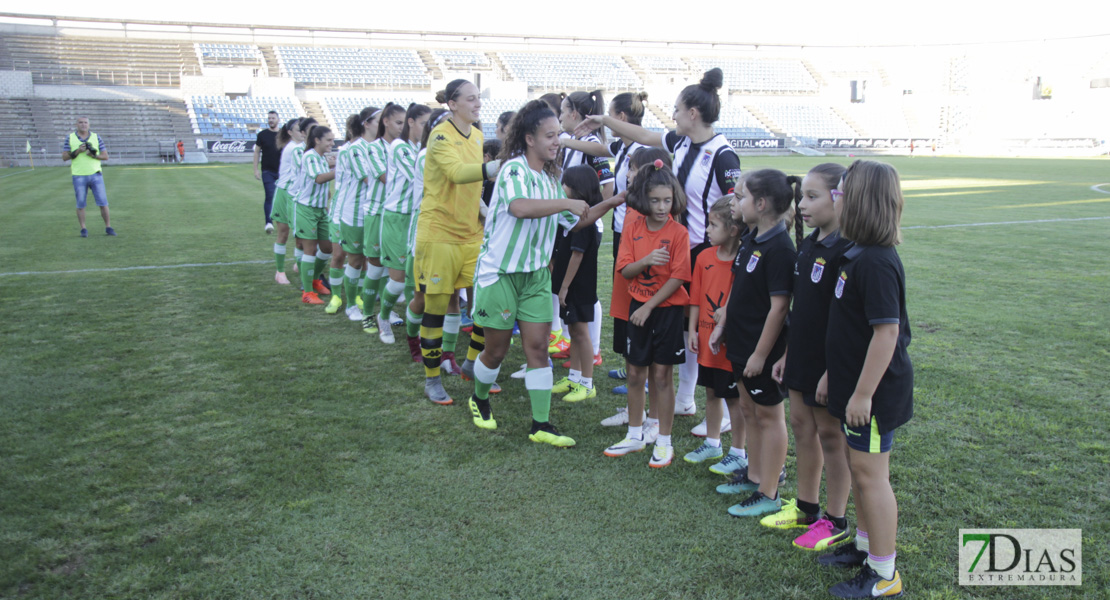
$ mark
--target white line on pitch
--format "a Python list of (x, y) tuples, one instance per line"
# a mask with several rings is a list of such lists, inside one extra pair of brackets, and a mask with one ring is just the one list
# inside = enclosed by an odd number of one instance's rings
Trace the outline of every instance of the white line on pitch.
[(1110, 194), (1110, 191), (1101, 189), (1102, 187), (1106, 186), (1110, 186), (1110, 183), (1099, 184), (1095, 185), (1090, 188), (1093, 191), (1105, 194)]
[(0, 175), (0, 179), (16, 175), (25, 173), (32, 172), (35, 170), (33, 169), (26, 169), (26, 170), (10, 173), (4, 175)]
[(273, 262), (273, 258), (268, 260), (238, 261), (231, 262), (197, 263), (154, 266), (142, 266), (107, 268), (99, 268), (56, 271), (36, 271), (0, 273), (0, 277), (22, 275), (48, 275), (128, 271), (185, 268), (263, 264)]
[(989, 222), (958, 224), (934, 225), (923, 225), (903, 227), (902, 230), (958, 228), (987, 226), (1008, 225), (1035, 224), (1065, 222), (1106, 220), (1110, 220), (1110, 216), (1103, 216), (1099, 217), (1068, 218), (1019, 221), (997, 222)]

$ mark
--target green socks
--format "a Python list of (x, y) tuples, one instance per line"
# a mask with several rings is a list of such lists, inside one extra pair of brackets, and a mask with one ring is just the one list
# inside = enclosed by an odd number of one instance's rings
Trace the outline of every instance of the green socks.
[(276, 267), (277, 272), (283, 273), (285, 269), (284, 268), (286, 252), (286, 248), (284, 245), (275, 243), (274, 248)]

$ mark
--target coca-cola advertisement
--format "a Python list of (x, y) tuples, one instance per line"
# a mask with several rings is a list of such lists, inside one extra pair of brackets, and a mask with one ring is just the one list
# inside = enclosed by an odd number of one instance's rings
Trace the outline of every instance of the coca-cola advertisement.
[(251, 140), (236, 140), (232, 141), (207, 141), (207, 153), (244, 153), (253, 152), (255, 145), (255, 141)]

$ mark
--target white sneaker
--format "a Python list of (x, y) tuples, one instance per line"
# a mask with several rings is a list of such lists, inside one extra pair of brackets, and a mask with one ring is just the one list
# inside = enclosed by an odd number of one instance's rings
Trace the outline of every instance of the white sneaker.
[(379, 316), (377, 319), (380, 340), (385, 344), (395, 344), (395, 338), (389, 323), (383, 320)]
[(361, 321), (364, 319), (364, 315), (357, 305), (352, 305), (345, 310), (346, 314), (349, 320), (354, 321)]
[(688, 397), (683, 399), (676, 399), (674, 413), (677, 416), (692, 416), (696, 414), (697, 408), (695, 402), (694, 397)]
[(645, 444), (654, 444), (658, 438), (659, 432), (659, 427), (658, 423), (649, 424), (645, 421), (643, 425), (643, 436)]
[(389, 322), (391, 326), (401, 326), (405, 324), (405, 321), (395, 312), (391, 311), (389, 317)]
[(627, 407), (618, 407), (616, 414), (615, 414), (602, 420), (600, 423), (603, 426), (619, 426), (628, 424), (629, 420)]
[(653, 468), (662, 468), (671, 464), (674, 456), (674, 450), (672, 446), (663, 447), (663, 446), (656, 445), (653, 449), (652, 457), (649, 461), (649, 466)]
[(646, 445), (644, 440), (635, 440), (626, 436), (621, 442), (607, 448), (604, 452), (604, 456), (615, 457), (621, 456), (635, 452), (642, 451)]
[(274, 227), (272, 223), (268, 223), (265, 225), (265, 229), (264, 229), (266, 234), (270, 234), (274, 232)]
[(514, 379), (524, 379), (526, 375), (527, 369), (527, 364), (523, 364), (519, 370), (511, 374), (510, 377)]
[[(707, 420), (703, 419), (698, 425), (691, 429), (691, 434), (696, 437), (706, 437), (707, 433)], [(731, 431), (731, 422), (730, 418), (726, 416), (721, 420), (721, 429), (720, 431), (722, 434)]]

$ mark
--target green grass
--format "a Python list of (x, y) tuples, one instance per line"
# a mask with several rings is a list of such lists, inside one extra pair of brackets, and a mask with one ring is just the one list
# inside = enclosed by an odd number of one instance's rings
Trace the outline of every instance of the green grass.
[[(712, 492), (719, 479), (680, 460), (662, 472), (647, 468), (647, 454), (610, 460), (600, 452), (624, 433), (596, 424), (624, 400), (609, 393), (605, 371), (618, 363), (606, 349), (598, 399), (572, 406), (555, 400), (552, 419), (579, 443), (563, 452), (526, 441), (529, 408), (522, 382), (507, 377), (523, 360), (516, 346), (504, 367), (495, 409), (501, 428), (492, 434), (474, 429), (464, 406), (438, 407), (421, 398), (422, 369), (409, 361), (403, 343), (387, 348), (341, 317), (300, 304), (294, 290), (273, 284), (270, 264), (58, 274), (72, 270), (258, 260), (270, 258), (273, 239), (261, 232), (261, 188), (246, 165), (203, 167), (110, 167), (106, 176), (117, 239), (104, 237), (96, 211), (89, 211), (90, 239), (78, 238), (68, 172), (50, 168), (0, 179), (5, 213), (0, 273), (39, 271), (0, 279), (0, 598), (819, 598), (846, 573), (819, 570), (813, 556), (789, 547), (790, 535), (726, 516), (729, 500)], [(916, 381), (916, 416), (896, 437), (891, 476), (900, 505), (899, 566), (912, 598), (1102, 598), (1110, 581), (1106, 518), (1110, 457), (1107, 375), (1110, 364), (1110, 238), (1105, 220), (947, 229), (906, 229), (900, 250), (907, 271)], [(1110, 197), (1088, 188), (1110, 180), (1110, 160), (892, 159), (903, 175), (907, 196), (904, 226), (1110, 216)], [(983, 527), (1083, 528), (1085, 584), (1079, 589), (957, 587), (958, 529)], [(807, 158), (744, 158), (744, 169), (771, 166), (802, 174), (818, 160)], [(700, 416), (676, 422), (676, 447), (681, 455), (699, 443), (686, 434)], [(458, 400), (470, 387), (455, 379), (447, 387)], [(792, 498), (794, 454), (784, 494)]]

